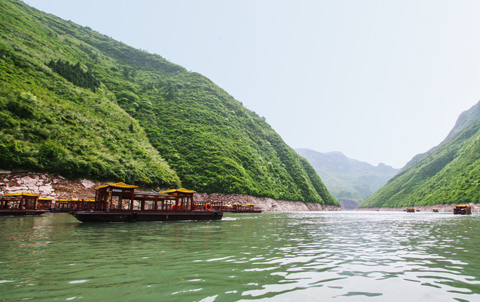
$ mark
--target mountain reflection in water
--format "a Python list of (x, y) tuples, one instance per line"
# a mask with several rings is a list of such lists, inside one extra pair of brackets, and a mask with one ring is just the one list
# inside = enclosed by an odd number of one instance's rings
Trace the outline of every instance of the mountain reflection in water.
[(440, 213), (375, 212), (279, 212), (258, 214), (226, 214), (223, 221), (203, 222), (80, 223), (67, 214), (46, 214), (40, 217), (8, 217), (0, 219), (0, 296), (3, 301), (36, 300), (131, 301), (244, 301), (250, 300), (279, 301), (371, 301), (480, 301), (480, 215), (462, 216)]

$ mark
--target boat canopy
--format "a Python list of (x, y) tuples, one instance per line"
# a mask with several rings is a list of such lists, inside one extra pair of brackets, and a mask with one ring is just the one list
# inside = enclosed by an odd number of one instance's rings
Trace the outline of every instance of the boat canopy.
[(123, 189), (134, 189), (139, 187), (134, 185), (129, 185), (121, 182), (117, 182), (119, 183), (105, 185), (99, 186), (96, 187), (96, 189), (108, 188), (109, 187)]
[(51, 198), (38, 198), (39, 201), (53, 201), (53, 199)]
[(75, 198), (71, 198), (69, 199), (57, 199), (56, 202), (66, 202), (79, 201), (79, 199)]
[(36, 194), (24, 192), (18, 192), (16, 193), (6, 193), (3, 195), (7, 196), (24, 197), (22, 198), (29, 197), (39, 197), (39, 194)]
[(184, 188), (179, 188), (181, 189), (173, 189), (159, 192), (162, 193), (169, 193), (167, 194), (174, 193), (181, 193), (192, 194), (197, 192), (193, 190), (188, 190)]

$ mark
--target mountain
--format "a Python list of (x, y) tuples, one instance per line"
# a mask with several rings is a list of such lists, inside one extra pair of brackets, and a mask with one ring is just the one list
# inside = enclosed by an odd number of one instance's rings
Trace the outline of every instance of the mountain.
[[(473, 106), (471, 109), (464, 112), (460, 115), (454, 127), (447, 136), (441, 144), (442, 144), (446, 141), (453, 136), (466, 128), (480, 118), (480, 106)], [(418, 154), (411, 159), (402, 169), (403, 170), (411, 166), (418, 161), (437, 148), (437, 146), (424, 153)]]
[(460, 115), (455, 126), (443, 142), (423, 155), (418, 155), (404, 168), (383, 187), (360, 205), (362, 207), (393, 207), (477, 202), (480, 202), (480, 156), (480, 102)]
[(342, 208), (347, 209), (352, 209), (371, 195), (385, 184), (391, 178), (396, 174), (399, 170), (381, 163), (376, 167), (364, 162), (348, 158), (340, 152), (336, 152), (322, 153), (307, 149), (295, 149), (297, 153), (306, 158), (324, 182), (330, 193), (342, 204)]
[(266, 122), (204, 76), (167, 61), (159, 55), (133, 48), (90, 29), (42, 12), (16, 0), (1, 0), (0, 6), (0, 169), (56, 173), (72, 178), (84, 177), (99, 180), (115, 180), (155, 187), (183, 186), (204, 193), (234, 193), (285, 200), (337, 204), (307, 161), (296, 154)]

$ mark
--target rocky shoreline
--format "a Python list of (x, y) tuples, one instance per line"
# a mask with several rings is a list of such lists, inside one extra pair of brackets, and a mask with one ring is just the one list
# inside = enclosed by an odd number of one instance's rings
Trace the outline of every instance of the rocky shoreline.
[[(438, 209), (439, 212), (444, 212), (453, 213), (453, 210), (455, 206), (455, 204), (440, 204), (438, 205), (431, 205), (417, 206), (413, 207), (418, 211), (423, 212), (433, 212), (433, 209)], [(406, 211), (407, 207), (400, 207), (396, 208), (384, 207), (386, 208), (380, 207), (371, 207), (367, 208), (356, 208), (355, 211)], [(480, 212), (480, 204), (469, 203), (465, 205), (470, 205), (472, 209), (472, 213), (475, 212)]]
[(290, 201), (276, 200), (269, 198), (254, 197), (246, 195), (236, 194), (229, 195), (223, 194), (216, 194), (195, 193), (195, 200), (199, 201), (216, 202), (222, 201), (225, 204), (232, 204), (236, 202), (239, 202), (243, 204), (253, 204), (265, 211), (339, 211), (342, 209), (339, 206), (323, 205), (316, 203), (307, 203)]
[[(61, 176), (41, 173), (30, 173), (0, 173), (0, 193), (28, 192), (38, 194), (42, 197), (57, 199), (62, 198), (94, 199), (96, 186), (106, 184), (106, 182), (93, 182), (87, 179), (73, 180), (68, 180)], [(195, 193), (194, 199), (198, 201), (222, 202), (230, 205), (235, 202), (239, 202), (245, 204), (251, 203), (265, 211), (339, 211), (342, 209), (337, 206), (323, 205), (315, 203), (308, 203), (276, 200), (269, 198), (263, 198), (237, 194), (228, 195), (224, 194), (217, 194)]]

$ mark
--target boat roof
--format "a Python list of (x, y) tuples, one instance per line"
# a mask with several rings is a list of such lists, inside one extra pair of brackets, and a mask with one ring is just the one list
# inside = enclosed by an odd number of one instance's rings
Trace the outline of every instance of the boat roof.
[(174, 189), (162, 191), (159, 193), (183, 193), (192, 194), (197, 192), (193, 190), (188, 190), (184, 188), (179, 188), (181, 189)]
[(66, 202), (75, 201), (79, 201), (79, 199), (77, 198), (71, 198), (67, 199), (56, 199), (56, 202)]
[(39, 201), (53, 201), (53, 199), (51, 198), (38, 198)]
[(129, 185), (122, 182), (117, 182), (119, 183), (105, 185), (97, 186), (96, 189), (108, 188), (108, 187), (124, 189), (134, 189), (139, 187), (134, 185)]
[(35, 194), (26, 192), (18, 192), (16, 193), (7, 193), (3, 194), (6, 196), (19, 197), (39, 197), (39, 194)]

